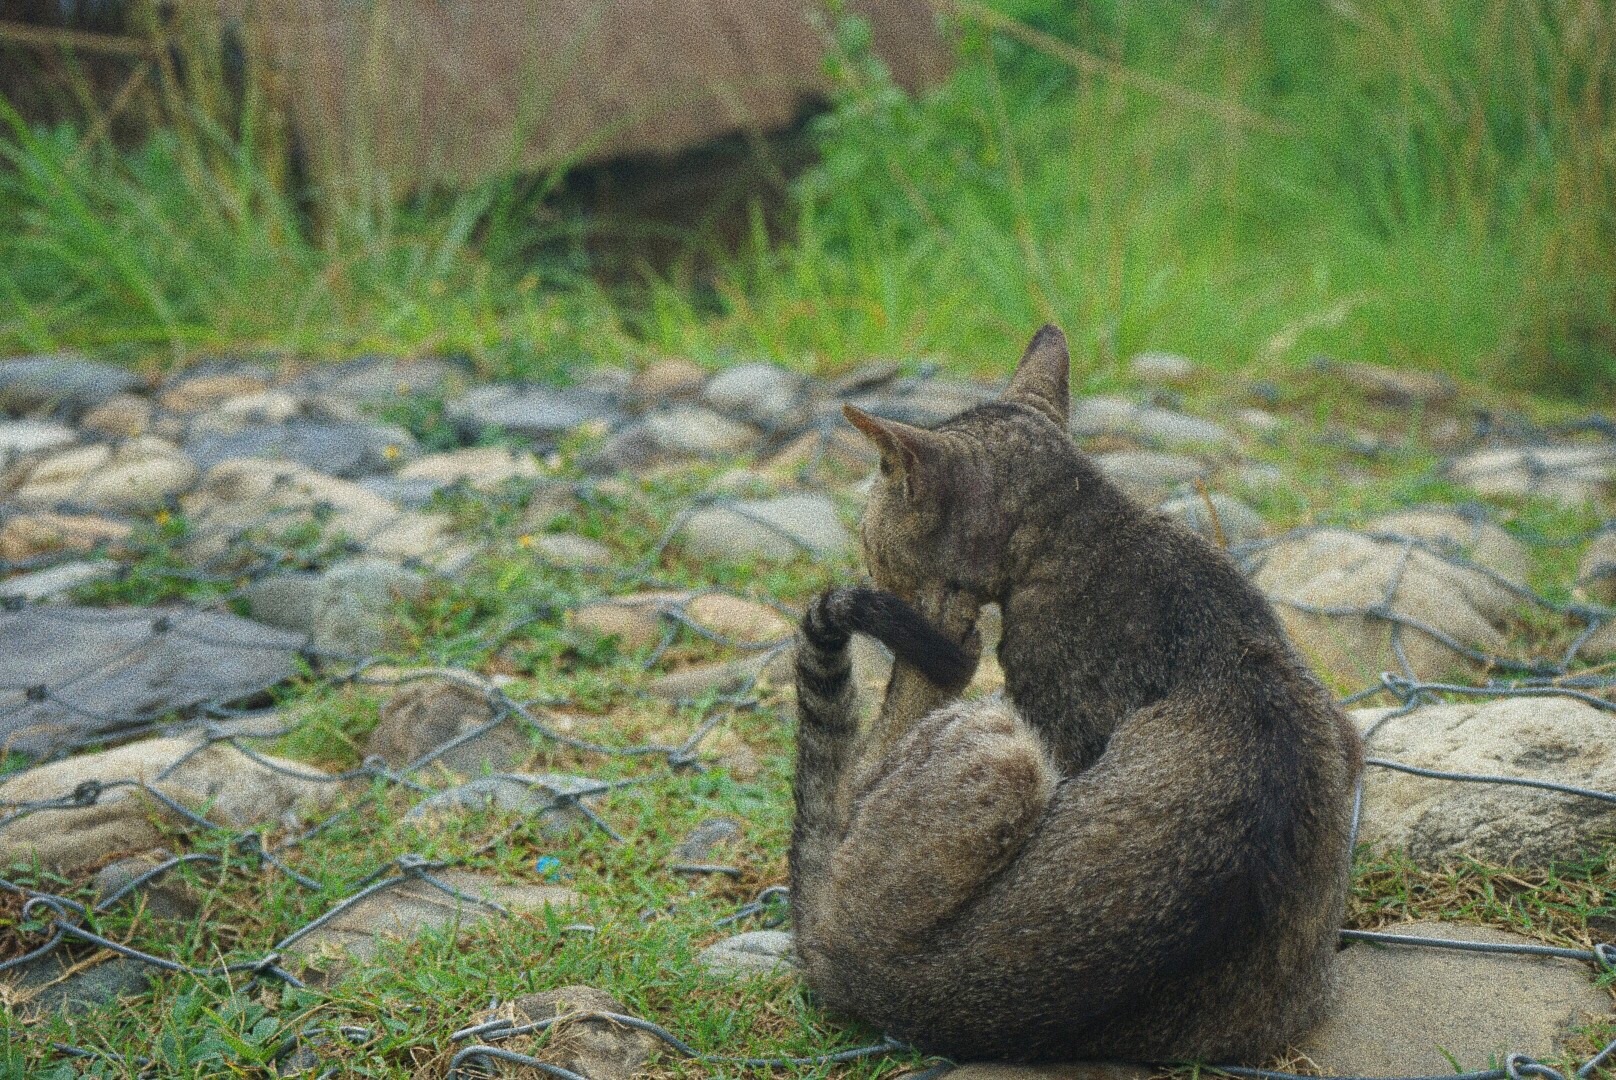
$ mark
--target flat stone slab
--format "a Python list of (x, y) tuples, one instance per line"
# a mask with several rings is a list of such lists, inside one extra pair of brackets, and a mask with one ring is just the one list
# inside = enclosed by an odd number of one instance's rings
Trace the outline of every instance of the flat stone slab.
[[(1433, 867), (1469, 856), (1492, 862), (1536, 866), (1584, 854), (1616, 836), (1616, 804), (1558, 792), (1508, 785), (1442, 780), (1371, 766), (1366, 770), (1359, 840), (1376, 850), (1403, 849), (1418, 863)], [(1616, 740), (1611, 739), (1613, 716), (1569, 697), (1542, 697), (1428, 705), (1398, 717), (1384, 709), (1356, 710), (1350, 715), (1364, 732), (1380, 725), (1366, 745), (1368, 756), (1438, 771), (1540, 780), (1616, 794)]]
[(209, 820), (231, 829), (277, 818), (299, 805), (320, 806), (338, 794), (342, 786), (312, 766), (259, 753), (257, 762), (225, 741), (203, 747), (196, 737), (175, 736), (138, 741), (106, 751), (75, 756), (23, 771), (0, 784), (0, 801), (21, 803), (70, 798), (81, 785), (94, 781), (107, 786), (93, 803), (40, 811), (14, 819), (0, 829), (0, 866), (36, 861), (57, 873), (75, 874), (104, 863), (113, 853), (149, 851), (164, 842), (163, 828), (189, 828), (192, 824), (141, 787), (118, 783), (139, 780), (195, 813), (205, 811)]
[(1403, 670), (1394, 645), (1394, 622), (1375, 613), (1390, 612), (1420, 625), (1400, 625), (1395, 633), (1414, 672), (1424, 678), (1438, 678), (1450, 673), (1468, 676), (1474, 661), (1418, 627), (1428, 627), (1465, 646), (1494, 655), (1506, 649), (1507, 641), (1501, 630), (1524, 604), (1520, 596), (1485, 572), (1395, 539), (1380, 539), (1342, 529), (1315, 529), (1282, 538), (1253, 555), (1253, 582), (1268, 595), (1292, 639), (1314, 664), (1343, 682), (1365, 685), (1378, 679), (1380, 672)]
[(486, 430), (495, 429), (543, 443), (551, 443), (559, 436), (590, 423), (615, 422), (620, 415), (615, 403), (607, 396), (596, 392), (513, 385), (488, 385), (475, 388), (446, 406), (446, 417), (468, 434), (476, 435)]
[(763, 975), (781, 974), (795, 968), (793, 935), (788, 932), (777, 930), (759, 930), (744, 933), (719, 941), (703, 949), (698, 956), (699, 965), (710, 974), (728, 979), (743, 979)]
[(388, 470), (415, 455), (417, 448), (414, 438), (402, 428), (380, 423), (291, 420), (286, 423), (249, 426), (225, 434), (205, 434), (190, 441), (186, 447), (188, 455), (203, 471), (225, 461), (238, 458), (259, 458), (300, 464), (337, 477), (352, 477)]
[(838, 556), (852, 549), (852, 537), (839, 520), (833, 502), (823, 495), (788, 495), (764, 500), (740, 500), (702, 508), (689, 515), (681, 531), (686, 549), (694, 556), (737, 559), (753, 557), (784, 560), (802, 556)]
[(1610, 496), (1616, 489), (1616, 445), (1561, 445), (1510, 447), (1480, 451), (1451, 461), (1446, 468), (1449, 478), (1482, 494), (1542, 497), (1569, 506), (1579, 506)]
[(291, 676), (304, 638), (228, 614), (180, 607), (144, 609), (106, 609), (61, 605), (0, 612), (0, 691), (0, 747), (33, 756), (46, 756), (205, 702), (230, 702), (250, 696)]
[(138, 386), (141, 380), (126, 369), (90, 360), (72, 353), (0, 359), (0, 409), (26, 413), (41, 408), (61, 409), (74, 413)]
[[(1339, 994), (1326, 1021), (1304, 1040), (1300, 1049), (1326, 1075), (1370, 1077), (1440, 1075), (1493, 1068), (1512, 1052), (1542, 1060), (1553, 1059), (1585, 1023), (1611, 1015), (1611, 996), (1595, 986), (1595, 973), (1588, 964), (1563, 959), (1459, 952), (1442, 949), (1353, 943), (1339, 955)], [(1542, 944), (1513, 933), (1454, 923), (1420, 922), (1389, 928), (1385, 932), (1402, 935), (1521, 945)]]
[(1517, 583), (1525, 583), (1531, 570), (1531, 556), (1525, 545), (1480, 514), (1469, 514), (1453, 508), (1440, 506), (1406, 510), (1380, 516), (1365, 523), (1362, 529), (1371, 534), (1415, 538), (1426, 542), (1445, 554), (1461, 557), (1486, 567)]
[[(423, 881), (411, 880), (380, 891), (351, 906), (327, 924), (291, 944), (287, 954), (304, 958), (330, 973), (352, 960), (365, 962), (374, 956), (382, 939), (407, 940), (426, 932), (467, 929), (488, 920), (503, 917), (498, 910), (454, 896)], [(491, 901), (513, 914), (573, 906), (578, 896), (570, 889), (552, 885), (502, 884), (497, 878), (465, 870), (445, 869), (430, 874), (459, 892), (482, 901)]]

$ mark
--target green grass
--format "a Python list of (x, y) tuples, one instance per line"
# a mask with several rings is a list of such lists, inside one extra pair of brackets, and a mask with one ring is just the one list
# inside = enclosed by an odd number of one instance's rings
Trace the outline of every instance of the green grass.
[(169, 88), (161, 131), (140, 149), (121, 150), (68, 129), (32, 131), (0, 112), (0, 212), (21, 225), (0, 236), (1, 351), (73, 345), (176, 364), (200, 353), (251, 346), (325, 355), (365, 348), (469, 353), (490, 372), (554, 377), (587, 362), (673, 351), (715, 362), (739, 352), (832, 370), (870, 355), (936, 355), (964, 370), (998, 369), (1038, 322), (1064, 322), (1094, 383), (1110, 381), (1120, 359), (1141, 348), (1176, 348), (1221, 369), (1284, 371), (1317, 352), (1515, 383), (1562, 395), (1592, 395), (1616, 373), (1616, 23), (1606, 5), (1519, 0), (1322, 5), (1305, 0), (1141, 8), (1104, 1), (1071, 13), (1040, 0), (999, 0), (992, 13), (967, 7), (957, 22), (960, 59), (950, 81), (912, 101), (891, 86), (855, 21), (841, 25), (830, 60), (838, 94), (809, 134), (820, 159), (793, 187), (791, 229), (772, 238), (758, 224), (741, 252), (709, 251), (712, 275), (647, 268), (640, 282), (604, 290), (579, 272), (578, 243), (592, 228), (621, 237), (649, 224), (547, 218), (534, 204), (554, 179), (496, 179), (473, 191), (422, 194), (398, 206), (374, 194), (386, 184), (358, 176), (305, 192), (288, 180), (278, 122), (249, 97), (232, 117)]

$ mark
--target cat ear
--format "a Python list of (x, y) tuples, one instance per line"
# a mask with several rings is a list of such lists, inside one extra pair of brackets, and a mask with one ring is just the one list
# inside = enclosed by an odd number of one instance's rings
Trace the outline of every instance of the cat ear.
[(850, 404), (844, 404), (843, 414), (851, 424), (874, 443), (880, 452), (884, 465), (899, 470), (904, 477), (906, 494), (913, 501), (923, 490), (942, 454), (938, 438), (933, 432), (896, 421), (874, 417)]
[(1046, 324), (1034, 336), (1023, 354), (1004, 397), (1036, 408), (1064, 427), (1069, 421), (1069, 380), (1070, 358), (1066, 340), (1061, 330), (1053, 324)]

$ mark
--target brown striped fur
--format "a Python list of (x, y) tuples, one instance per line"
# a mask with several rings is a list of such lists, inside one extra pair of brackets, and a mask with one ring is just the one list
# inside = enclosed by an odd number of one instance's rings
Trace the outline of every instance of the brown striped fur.
[[(1362, 755), (1354, 730), (1286, 640), (1269, 607), (1224, 553), (1182, 526), (1135, 504), (1104, 478), (1066, 433), (1068, 354), (1059, 330), (1046, 326), (1031, 342), (1004, 397), (927, 430), (847, 412), (881, 450), (883, 464), (862, 523), (863, 550), (878, 589), (833, 589), (809, 607), (798, 657), (799, 738), (791, 867), (797, 949), (816, 999), (930, 1050), (961, 1058), (1257, 1061), (1282, 1050), (1318, 1019), (1325, 1002), (1349, 870), (1350, 805)], [(846, 652), (852, 631), (883, 639), (898, 658), (878, 720), (859, 732)], [(976, 663), (975, 615), (990, 600), (1001, 605), (1007, 700), (960, 701)]]

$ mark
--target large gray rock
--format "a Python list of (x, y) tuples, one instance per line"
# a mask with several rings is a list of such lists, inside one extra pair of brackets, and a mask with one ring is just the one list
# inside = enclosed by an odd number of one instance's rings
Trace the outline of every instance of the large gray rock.
[(369, 554), (396, 561), (416, 560), (430, 567), (451, 570), (463, 565), (475, 552), (475, 546), (452, 536), (450, 519), (441, 515), (409, 511), (356, 484), (292, 464), (255, 459), (226, 460), (209, 471), (198, 490), (181, 501), (193, 528), (186, 549), (189, 559), (205, 564), (222, 562), (245, 540), (271, 541), (291, 531), (316, 525), (328, 539), (348, 538)]
[(205, 434), (187, 443), (187, 454), (204, 470), (234, 458), (258, 458), (295, 463), (338, 477), (351, 477), (387, 470), (416, 454), (416, 440), (404, 429), (391, 425), (368, 422), (327, 422), (294, 419), (285, 423), (250, 426), (227, 434)]
[(74, 415), (117, 394), (132, 390), (139, 385), (140, 379), (128, 370), (89, 360), (75, 353), (60, 353), (52, 355), (24, 357), (0, 360), (0, 409), (20, 413), (44, 408), (61, 410)]
[(1369, 533), (1414, 538), (1426, 541), (1444, 553), (1462, 557), (1493, 570), (1513, 582), (1525, 583), (1531, 571), (1531, 556), (1525, 545), (1481, 515), (1438, 506), (1400, 511), (1380, 516), (1365, 523), (1362, 529)]
[(39, 757), (59, 752), (99, 736), (108, 736), (205, 702), (229, 702), (248, 697), (291, 676), (303, 637), (227, 614), (180, 607), (156, 609), (110, 609), (51, 606), (0, 612), (0, 688), (0, 741), (2, 748)]
[(386, 405), (414, 395), (438, 393), (464, 376), (463, 365), (432, 358), (407, 360), (372, 355), (334, 364), (321, 364), (300, 375), (288, 385), (295, 390), (363, 405)]
[(192, 487), (199, 475), (196, 465), (173, 445), (155, 436), (144, 436), (114, 445), (98, 444), (75, 447), (52, 454), (33, 464), (9, 497), (19, 504), (29, 506), (68, 504), (109, 511), (150, 509), (162, 505), (167, 499)]
[[(496, 713), (483, 693), (450, 679), (431, 678), (405, 683), (381, 708), (379, 721), (369, 738), (368, 751), (400, 769), (450, 742), (467, 736), (495, 720)], [(502, 773), (528, 757), (532, 746), (513, 718), (507, 720), (431, 759), (430, 767), (470, 776), (488, 770)]]
[(115, 955), (86, 967), (79, 967), (89, 958), (76, 949), (58, 949), (9, 971), (0, 977), (7, 985), (9, 1003), (18, 1016), (43, 1019), (53, 1014), (79, 1015), (92, 1012), (123, 998), (140, 996), (148, 990), (156, 969), (133, 959)]
[(1478, 451), (1450, 462), (1447, 468), (1449, 478), (1482, 494), (1545, 498), (1567, 506), (1580, 506), (1610, 497), (1616, 489), (1616, 445), (1600, 444), (1501, 448)]
[[(0, 784), (0, 800), (14, 802), (65, 799), (86, 782), (143, 781), (176, 802), (227, 828), (243, 828), (280, 817), (297, 806), (323, 806), (338, 794), (341, 786), (313, 767), (263, 754), (267, 767), (223, 741), (198, 749), (199, 740), (185, 736), (145, 740), (102, 752), (72, 757), (24, 771)], [(35, 859), (57, 873), (72, 875), (105, 862), (113, 853), (150, 851), (163, 841), (162, 828), (189, 828), (191, 823), (140, 787), (115, 787), (104, 790), (95, 804), (41, 811), (13, 820), (0, 829), (0, 867)]]
[(118, 571), (118, 564), (108, 560), (76, 560), (57, 564), (45, 569), (0, 580), (0, 599), (34, 602), (54, 599), (69, 594), (74, 588), (115, 577)]
[[(1435, 866), (1469, 856), (1490, 862), (1537, 865), (1584, 854), (1616, 836), (1616, 803), (1518, 786), (1464, 782), (1422, 777), (1372, 766), (1366, 772), (1359, 840), (1378, 850), (1401, 849), (1422, 865)], [(1388, 710), (1356, 710), (1352, 716), (1364, 731), (1382, 723), (1366, 747), (1369, 756), (1438, 771), (1541, 780), (1616, 794), (1616, 743), (1610, 738), (1612, 715), (1570, 698), (1546, 696), (1424, 706), (1404, 716), (1388, 716)]]
[(337, 917), (289, 945), (286, 952), (307, 962), (315, 971), (330, 976), (356, 962), (364, 963), (374, 957), (382, 940), (408, 940), (426, 932), (463, 931), (504, 916), (498, 910), (475, 901), (488, 901), (513, 914), (571, 907), (578, 901), (575, 892), (559, 886), (503, 883), (496, 877), (467, 870), (444, 869), (430, 872), (433, 877), (472, 900), (463, 899), (421, 880), (408, 880), (378, 892), (345, 909)]
[(743, 933), (721, 940), (703, 949), (697, 958), (702, 970), (724, 979), (743, 979), (763, 975), (775, 975), (791, 971), (795, 965), (793, 938), (789, 932), (774, 930), (757, 930)]
[(602, 791), (601, 782), (590, 778), (561, 774), (506, 773), (480, 777), (434, 794), (412, 807), (404, 817), (404, 821), (427, 822), (452, 816), (487, 810), (528, 815), (537, 820), (544, 835), (553, 837), (565, 835), (588, 820), (572, 802), (573, 798)]
[(324, 572), (291, 572), (264, 578), (247, 587), (246, 596), (252, 617), (266, 624), (309, 635), (309, 648), (317, 654), (361, 657), (384, 651), (390, 642), (390, 630), (401, 602), (419, 597), (426, 584), (423, 575), (371, 556), (340, 561)]
[(0, 466), (10, 457), (58, 449), (77, 441), (77, 433), (70, 427), (54, 422), (24, 419), (12, 421), (0, 420)]
[[(1338, 956), (1339, 991), (1325, 1022), (1303, 1040), (1300, 1051), (1327, 1076), (1420, 1076), (1495, 1069), (1511, 1052), (1551, 1061), (1575, 1042), (1577, 1030), (1593, 1020), (1610, 1018), (1610, 994), (1597, 988), (1590, 965), (1564, 959), (1473, 953), (1412, 946), (1390, 946), (1359, 942), (1350, 945)], [(1542, 943), (1492, 928), (1439, 922), (1418, 922), (1387, 928), (1385, 933), (1500, 944), (1533, 945)]]
[(1131, 496), (1148, 504), (1159, 501), (1184, 484), (1207, 475), (1208, 469), (1199, 461), (1189, 456), (1149, 451), (1116, 451), (1094, 455), (1093, 459), (1104, 475)]
[[(1379, 540), (1341, 529), (1321, 529), (1278, 540), (1255, 556), (1254, 582), (1270, 597), (1290, 636), (1315, 664), (1346, 684), (1362, 685), (1375, 681), (1382, 671), (1402, 671), (1393, 643), (1394, 623), (1374, 612), (1387, 610), (1436, 630), (1465, 645), (1489, 653), (1500, 653), (1508, 644), (1501, 629), (1520, 607), (1521, 598), (1484, 572), (1451, 563), (1432, 553), (1392, 540)], [(1470, 671), (1472, 661), (1421, 629), (1406, 624), (1397, 632), (1414, 673), (1426, 679)]]
[(1086, 438), (1108, 435), (1124, 436), (1171, 448), (1185, 446), (1228, 447), (1237, 441), (1228, 429), (1216, 422), (1150, 405), (1139, 405), (1119, 397), (1101, 396), (1075, 399), (1072, 405), (1069, 427), (1075, 437)]
[(646, 415), (641, 425), (644, 431), (666, 455), (674, 457), (713, 457), (742, 452), (756, 445), (760, 437), (759, 431), (749, 425), (728, 418), (710, 409), (692, 405), (676, 405)]
[(703, 398), (714, 409), (770, 430), (794, 427), (804, 423), (808, 415), (803, 400), (804, 380), (798, 375), (772, 364), (750, 362), (727, 369), (711, 377), (704, 388)]
[(1578, 569), (1578, 585), (1588, 598), (1602, 604), (1616, 606), (1616, 526), (1609, 526), (1592, 541), (1581, 559)]
[[(538, 1043), (537, 1047), (515, 1039), (501, 1044), (591, 1080), (625, 1080), (646, 1075), (645, 1066), (651, 1054), (664, 1046), (655, 1036), (629, 1026), (602, 1019), (561, 1020), (537, 1036), (527, 1038)], [(550, 1020), (586, 1012), (632, 1015), (621, 1002), (603, 991), (586, 986), (569, 986), (522, 997), (512, 1003), (513, 1019), (519, 1024)], [(529, 1067), (500, 1062), (501, 1075), (538, 1078), (547, 1074)]]
[(551, 445), (561, 436), (587, 424), (614, 423), (620, 415), (615, 404), (607, 395), (586, 391), (500, 384), (477, 387), (446, 405), (445, 416), (473, 438), (487, 430), (497, 430)]
[[(1204, 497), (1198, 493), (1177, 497), (1161, 504), (1158, 508), (1160, 512), (1176, 518), (1204, 536), (1215, 541), (1221, 539), (1226, 544), (1234, 544), (1256, 538), (1265, 531), (1266, 525), (1258, 513), (1246, 503), (1230, 495), (1220, 492), (1213, 492)], [(1207, 505), (1210, 499), (1211, 509)]]
[(727, 559), (758, 558), (784, 560), (800, 556), (839, 557), (852, 548), (852, 537), (838, 519), (832, 500), (822, 495), (802, 494), (759, 500), (740, 500), (706, 507), (691, 513), (680, 530), (686, 550), (694, 556)]

